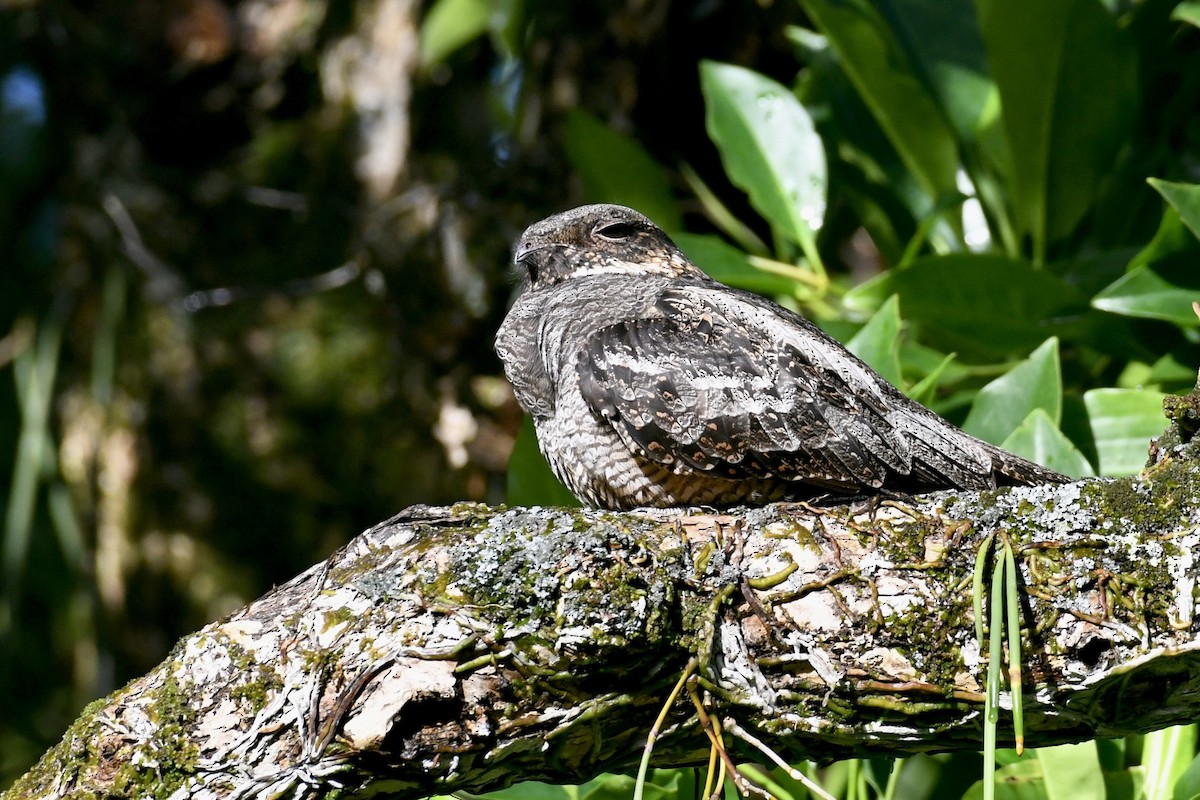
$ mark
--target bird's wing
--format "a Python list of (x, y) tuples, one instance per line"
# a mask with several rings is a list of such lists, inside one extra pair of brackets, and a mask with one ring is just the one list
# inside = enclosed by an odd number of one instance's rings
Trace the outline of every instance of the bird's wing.
[(890, 472), (908, 476), (913, 469), (913, 441), (894, 422), (894, 400), (880, 377), (806, 320), (752, 295), (714, 284), (676, 284), (662, 293), (652, 313), (601, 329), (589, 338), (576, 363), (581, 390), (590, 408), (610, 422), (627, 445), (647, 459), (671, 465), (677, 473), (698, 470), (733, 478), (774, 476), (834, 487), (881, 487)]

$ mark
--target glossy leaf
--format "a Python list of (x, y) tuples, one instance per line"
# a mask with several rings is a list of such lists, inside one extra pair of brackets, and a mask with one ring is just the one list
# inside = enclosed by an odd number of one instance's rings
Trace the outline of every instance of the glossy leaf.
[(1153, 263), (1140, 266), (1123, 276), (1096, 295), (1091, 304), (1098, 309), (1128, 316), (1158, 319), (1189, 327), (1200, 325), (1200, 320), (1192, 304), (1200, 300), (1200, 270), (1192, 253), (1186, 252)]
[(1163, 394), (1155, 391), (1126, 389), (1097, 389), (1085, 393), (1084, 399), (1099, 460), (1097, 472), (1103, 476), (1119, 476), (1135, 474), (1143, 468), (1147, 459), (1148, 447), (1151, 439), (1160, 435), (1168, 425), (1162, 410)]
[[(534, 781), (528, 781), (515, 784), (507, 788), (477, 796), (489, 800), (579, 800), (581, 787), (566, 785), (555, 785)], [(454, 795), (443, 795), (429, 800), (455, 800)]]
[(807, 29), (791, 28), (794, 37), (821, 43), (820, 47), (804, 54), (805, 68), (797, 78), (797, 94), (803, 105), (821, 115), (821, 134), (827, 142), (837, 142), (837, 157), (829, 162), (831, 185), (847, 205), (836, 209), (860, 221), (888, 263), (898, 263), (919, 219), (925, 219), (935, 205), (902, 160), (843, 68), (839, 59), (824, 37)]
[(901, 362), (903, 371), (907, 375), (927, 376), (937, 372), (942, 374), (942, 380), (953, 383), (965, 378), (971, 372), (965, 365), (958, 363), (954, 353), (947, 354), (909, 338), (901, 344)]
[(1200, 354), (1194, 346), (1163, 355), (1151, 365), (1144, 382), (1153, 384), (1174, 385), (1182, 389), (1195, 385), (1197, 378), (1197, 369), (1200, 364)]
[(1188, 800), (1200, 794), (1200, 755), (1196, 755), (1190, 762), (1179, 777), (1175, 784), (1171, 800)]
[(729, 285), (766, 295), (791, 295), (797, 286), (795, 280), (760, 269), (752, 265), (744, 252), (714, 235), (688, 234), (677, 234), (673, 238), (682, 251), (709, 276)]
[(422, 21), (419, 34), (420, 63), (427, 66), (441, 62), (456, 50), (487, 31), (494, 4), (488, 0), (438, 0), (430, 8)]
[(955, 173), (958, 163), (957, 146), (953, 132), (930, 91), (921, 81), (890, 27), (873, 5), (863, 0), (832, 2), (828, 0), (802, 0), (803, 7), (838, 53), (841, 65), (905, 164), (929, 195), (934, 198), (955, 191)]
[(565, 147), (572, 165), (583, 181), (585, 200), (594, 203), (616, 203), (635, 208), (668, 232), (682, 230), (682, 219), (670, 186), (670, 179), (661, 165), (635, 140), (619, 133), (584, 111), (574, 108), (567, 116)]
[(1189, 724), (1170, 727), (1153, 731), (1146, 734), (1143, 741), (1142, 765), (1145, 772), (1145, 796), (1149, 798), (1167, 798), (1173, 795), (1178, 782), (1186, 773), (1196, 751), (1197, 737), (1197, 724)]
[(1036, 408), (1022, 422), (1001, 444), (1002, 448), (1073, 478), (1081, 478), (1095, 475), (1091, 465), (1068, 438), (1062, 433), (1044, 409)]
[[(1063, 281), (1085, 294), (1094, 295), (1130, 270), (1131, 259), (1138, 259), (1141, 255), (1134, 247), (1121, 249), (1082, 253), (1050, 263), (1047, 267)], [(1191, 234), (1184, 229), (1182, 234), (1192, 240)]]
[(974, 5), (969, 3), (939, 3), (928, 0), (880, 0), (879, 5), (895, 36), (910, 56), (916, 73), (930, 89), (939, 106), (961, 139), (973, 139), (997, 118), (996, 87), (991, 79)]
[(1148, 183), (1159, 192), (1176, 211), (1188, 228), (1195, 236), (1200, 237), (1200, 185), (1193, 184), (1175, 183), (1153, 178), (1149, 178)]
[[(678, 800), (696, 795), (700, 789), (697, 783), (698, 774), (694, 769), (681, 768), (652, 770), (643, 788), (643, 800)], [(625, 800), (632, 797), (635, 783), (634, 778), (625, 775), (605, 774), (579, 787), (579, 800)]]
[(932, 403), (939, 385), (943, 381), (954, 364), (956, 355), (952, 353), (943, 357), (943, 359), (917, 383), (909, 388), (906, 392), (911, 399), (928, 406)]
[(978, 754), (964, 751), (932, 755), (920, 753), (905, 758), (897, 780), (894, 784), (894, 793), (888, 796), (892, 800), (942, 800), (946, 798), (960, 798), (980, 770)]
[(1097, 0), (1065, 0), (1048, 4), (1039, 0), (977, 0), (980, 25), (992, 74), (1000, 93), (1004, 129), (1012, 161), (1012, 206), (1021, 231), (1032, 239), (1034, 259), (1041, 262), (1049, 244), (1068, 236), (1091, 206), (1100, 183), (1112, 170), (1117, 154), (1127, 139), (1138, 110), (1137, 60), (1133, 38)]
[(823, 145), (807, 112), (788, 88), (769, 78), (740, 67), (705, 60), (700, 68), (702, 90), (705, 98), (707, 127), (731, 181), (747, 193), (754, 208), (784, 235), (801, 245), (807, 254), (815, 253), (815, 233), (823, 224), (826, 200), (826, 163)]
[(1171, 18), (1177, 20), (1185, 22), (1193, 26), (1200, 27), (1200, 3), (1195, 0), (1185, 0), (1181, 2), (1171, 11)]
[[(1045, 790), (1041, 765), (1035, 758), (1025, 758), (1013, 763), (1006, 764), (995, 771), (995, 791), (994, 796), (996, 800), (1049, 800)], [(984, 781), (978, 781), (962, 796), (962, 800), (983, 800), (985, 793)], [(1104, 800), (1103, 796), (1096, 798), (1079, 798), (1079, 800)]]
[(1044, 786), (1049, 800), (1079, 800), (1083, 798), (1095, 798), (1102, 800), (1106, 795), (1104, 781), (1094, 741), (1036, 749), (1035, 753), (1042, 766)]
[[(922, 80), (958, 139), (961, 168), (953, 185), (945, 188), (942, 197), (973, 188), (975, 197), (953, 213), (962, 221), (962, 243), (977, 251), (997, 233), (1008, 254), (1018, 254), (1011, 223), (1004, 178), (1009, 172), (1011, 160), (1001, 128), (999, 95), (988, 65), (974, 3), (940, 3), (927, 0), (873, 0), (912, 64), (915, 74)], [(959, 175), (969, 178), (971, 186), (958, 184)]]
[(899, 347), (901, 323), (898, 298), (892, 295), (867, 323), (846, 345), (849, 350), (867, 363), (882, 376), (894, 385), (901, 385), (901, 370), (899, 354)]
[(1026, 359), (980, 390), (962, 427), (966, 432), (992, 443), (1002, 443), (1036, 408), (1044, 411), (1056, 429), (1061, 419), (1062, 403), (1062, 387), (1057, 338), (1050, 338), (1040, 346)]
[(927, 336), (926, 343), (940, 345), (946, 350), (970, 350), (990, 354), (1026, 352), (1069, 327), (1073, 318), (1087, 310), (1086, 298), (1058, 278), (1024, 260), (987, 255), (959, 254), (918, 259), (908, 268), (886, 272), (849, 292), (844, 300), (852, 308), (876, 309), (887, 297), (898, 293), (907, 321), (920, 321), (926, 329), (943, 333), (941, 342)]
[[(582, 785), (554, 785), (535, 781), (521, 782), (505, 789), (471, 797), (489, 800), (627, 800), (633, 793), (635, 778), (625, 775), (604, 773)], [(680, 798), (693, 796), (698, 789), (694, 769), (652, 769), (644, 788), (643, 797), (647, 800), (676, 800)], [(452, 800), (453, 795), (441, 795), (429, 800)]]
[(1132, 271), (1136, 268), (1197, 247), (1197, 238), (1184, 223), (1178, 212), (1172, 207), (1168, 206), (1164, 211), (1159, 227), (1151, 241), (1129, 261), (1127, 271)]

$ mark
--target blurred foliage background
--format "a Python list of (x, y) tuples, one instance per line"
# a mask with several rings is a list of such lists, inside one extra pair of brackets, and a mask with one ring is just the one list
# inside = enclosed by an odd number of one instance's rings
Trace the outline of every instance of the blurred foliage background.
[[(512, 240), (529, 222), (582, 201), (622, 201), (651, 215), (712, 275), (800, 308), (911, 394), (972, 432), (1076, 475), (1131, 473), (1144, 461), (1146, 441), (1163, 427), (1161, 396), (1192, 385), (1200, 358), (1200, 243), (1200, 4), (1170, 0), (976, 0), (801, 0), (557, 3), (544, 0), (87, 0), (8, 0), (0, 4), (0, 329), (0, 787), (55, 741), (82, 705), (155, 665), (176, 639), (325, 557), (359, 531), (412, 503), (567, 501), (546, 473), (490, 347), (516, 282), (507, 257)], [(849, 797), (971, 797), (978, 757), (952, 756), (882, 773), (868, 762), (826, 774)], [(1095, 743), (1081, 756), (1117, 798), (1151, 786), (1142, 752), (1155, 753), (1165, 798), (1184, 790), (1195, 733), (1162, 743)], [(1011, 760), (1012, 780), (1052, 798), (1041, 778), (1057, 761)]]

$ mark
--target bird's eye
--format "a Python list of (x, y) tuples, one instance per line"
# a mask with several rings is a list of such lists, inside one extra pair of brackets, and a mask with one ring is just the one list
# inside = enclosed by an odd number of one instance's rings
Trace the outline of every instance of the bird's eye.
[(623, 240), (632, 237), (636, 232), (636, 228), (628, 222), (619, 222), (603, 223), (596, 227), (593, 233), (602, 238), (613, 241)]

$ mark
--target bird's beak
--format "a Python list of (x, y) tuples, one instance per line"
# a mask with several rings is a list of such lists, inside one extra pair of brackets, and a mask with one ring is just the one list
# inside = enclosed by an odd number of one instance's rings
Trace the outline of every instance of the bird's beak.
[(536, 239), (524, 239), (519, 241), (514, 250), (513, 259), (516, 264), (524, 265), (528, 258), (542, 246)]

